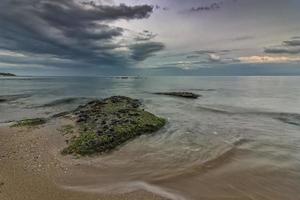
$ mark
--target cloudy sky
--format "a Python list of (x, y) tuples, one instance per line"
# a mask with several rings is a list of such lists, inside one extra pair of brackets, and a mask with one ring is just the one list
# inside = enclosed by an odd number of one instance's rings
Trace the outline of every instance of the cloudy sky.
[(0, 0), (0, 71), (29, 75), (178, 75), (300, 75), (300, 0), (147, 0)]

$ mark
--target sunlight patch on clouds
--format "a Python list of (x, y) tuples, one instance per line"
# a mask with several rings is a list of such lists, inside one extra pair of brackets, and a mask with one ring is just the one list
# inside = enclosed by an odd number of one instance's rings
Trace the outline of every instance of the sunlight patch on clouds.
[(259, 64), (268, 63), (287, 63), (296, 62), (300, 62), (300, 57), (296, 57), (278, 56), (249, 56), (247, 57), (239, 57), (238, 60), (243, 63), (255, 63)]

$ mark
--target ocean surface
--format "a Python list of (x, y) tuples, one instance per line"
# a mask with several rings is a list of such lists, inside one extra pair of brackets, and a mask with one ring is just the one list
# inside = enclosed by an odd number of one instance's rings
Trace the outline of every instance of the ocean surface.
[[(112, 77), (10, 77), (0, 79), (0, 125), (15, 120), (34, 117), (47, 117), (57, 113), (70, 110), (95, 98), (103, 98), (115, 95), (124, 95), (139, 99), (143, 102), (145, 109), (167, 119), (168, 123), (165, 127), (155, 134), (140, 137), (128, 143), (110, 154), (102, 156), (94, 161), (94, 170), (83, 173), (64, 183), (66, 187), (85, 191), (117, 191), (121, 192), (139, 189), (144, 189), (161, 195), (171, 199), (219, 199), (282, 200), (295, 200), (300, 199), (300, 77), (130, 77), (126, 78)], [(168, 91), (188, 91), (203, 95), (195, 100), (152, 94), (156, 92), (164, 92)]]

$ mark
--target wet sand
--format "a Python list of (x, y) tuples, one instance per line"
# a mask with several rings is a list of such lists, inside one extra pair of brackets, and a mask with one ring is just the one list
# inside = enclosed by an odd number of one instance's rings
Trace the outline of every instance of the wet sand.
[[(67, 200), (94, 200), (145, 199), (202, 200), (295, 200), (300, 199), (300, 173), (298, 157), (291, 159), (292, 154), (288, 151), (284, 151), (283, 147), (275, 144), (260, 144), (251, 140), (239, 141), (234, 148), (213, 160), (202, 164), (194, 164), (183, 171), (173, 171), (169, 168), (170, 174), (162, 170), (158, 176), (150, 176), (148, 162), (135, 167), (134, 162), (126, 168), (118, 167), (119, 163), (112, 164), (107, 161), (116, 162), (123, 156), (131, 156), (122, 148), (108, 156), (85, 158), (76, 158), (72, 156), (61, 156), (60, 151), (66, 145), (65, 139), (57, 129), (62, 125), (71, 121), (56, 120), (35, 129), (0, 127), (0, 200), (58, 200), (62, 199)], [(295, 156), (298, 150), (294, 148)], [(146, 169), (140, 169), (143, 165)], [(281, 152), (277, 151), (282, 148)]]
[[(52, 127), (43, 127), (40, 129), (20, 129), (5, 127), (0, 127), (0, 200), (58, 200), (62, 199), (67, 200), (100, 200), (141, 199), (158, 200), (165, 199), (145, 191), (139, 191), (129, 192), (125, 194), (101, 194), (94, 192), (83, 192), (65, 189), (58, 184), (57, 181), (69, 173), (69, 168), (73, 163), (67, 164), (60, 161), (60, 158), (56, 157), (58, 150), (54, 148), (59, 144), (64, 145), (63, 138), (56, 134), (55, 129), (51, 135)], [(54, 144), (54, 140), (59, 143)]]

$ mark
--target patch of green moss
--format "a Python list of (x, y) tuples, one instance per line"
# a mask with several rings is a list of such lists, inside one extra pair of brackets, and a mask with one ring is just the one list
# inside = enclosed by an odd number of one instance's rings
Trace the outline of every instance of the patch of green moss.
[(131, 123), (124, 124), (120, 125), (117, 125), (114, 129), (116, 133), (120, 138), (129, 139), (136, 136), (143, 134), (154, 132), (158, 130), (165, 125), (166, 121), (165, 119), (157, 117), (151, 113), (145, 111), (139, 110), (139, 115), (133, 118), (132, 119)]
[(46, 119), (40, 118), (35, 118), (33, 119), (27, 119), (21, 120), (17, 122), (15, 122), (17, 123), (11, 126), (13, 127), (33, 127), (41, 125), (46, 123)]
[[(139, 101), (125, 97), (121, 97), (117, 96), (106, 99), (102, 101), (96, 101), (80, 107), (80, 110), (77, 110), (79, 119), (81, 119), (78, 123), (80, 134), (72, 139), (68, 147), (64, 149), (62, 153), (66, 154), (89, 155), (97, 153), (101, 153), (109, 151), (128, 141), (140, 135), (152, 133), (158, 130), (165, 125), (166, 121), (165, 119), (158, 117), (151, 113), (143, 110), (139, 108)], [(85, 116), (83, 121), (81, 116)]]
[(74, 126), (72, 125), (66, 125), (62, 126), (59, 130), (63, 135), (66, 135), (74, 133)]
[(102, 152), (110, 150), (114, 147), (113, 142), (114, 140), (112, 136), (105, 135), (99, 136), (96, 134), (92, 132), (87, 132), (89, 133), (81, 133), (79, 137), (74, 138), (69, 146), (62, 151), (63, 154), (70, 154), (89, 155), (94, 154), (98, 152)]

